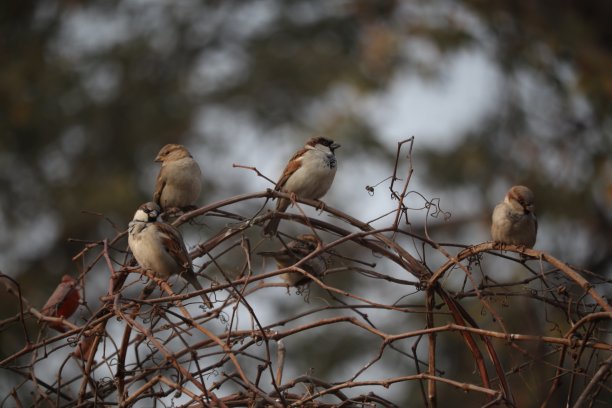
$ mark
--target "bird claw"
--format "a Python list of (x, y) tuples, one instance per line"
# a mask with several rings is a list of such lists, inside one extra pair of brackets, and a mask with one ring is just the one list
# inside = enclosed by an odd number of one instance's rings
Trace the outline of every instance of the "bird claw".
[(530, 256), (525, 254), (524, 252), (527, 248), (528, 249), (526, 245), (520, 245), (516, 248), (518, 249), (520, 258), (524, 261), (530, 259)]
[(143, 290), (143, 295), (146, 297), (150, 296), (152, 292), (153, 292), (157, 285), (156, 285), (155, 281), (151, 280), (152, 281), (149, 281)]
[(325, 210), (326, 206), (326, 205), (323, 201), (317, 200), (319, 202), (316, 208), (316, 209), (319, 213), (320, 214)]
[(181, 207), (182, 212), (184, 212), (184, 213), (193, 211), (199, 208), (198, 206), (194, 205), (188, 205), (190, 206)]
[(183, 212), (181, 208), (177, 207), (171, 207), (164, 209), (164, 212), (162, 213), (160, 218), (163, 220), (167, 220), (177, 218), (181, 215), (183, 214)]

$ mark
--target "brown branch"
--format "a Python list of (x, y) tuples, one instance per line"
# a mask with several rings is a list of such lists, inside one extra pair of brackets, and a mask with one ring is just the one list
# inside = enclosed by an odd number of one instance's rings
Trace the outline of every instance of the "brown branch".
[(462, 260), (480, 253), (497, 249), (512, 252), (530, 257), (534, 259), (542, 259), (557, 268), (577, 284), (592, 297), (595, 302), (605, 311), (610, 312), (612, 309), (606, 300), (594, 290), (593, 286), (576, 271), (564, 263), (545, 252), (526, 248), (514, 245), (501, 244), (493, 242), (486, 242), (468, 248), (460, 253), (454, 258), (448, 261), (435, 272), (428, 281), (428, 285), (434, 285), (443, 275), (448, 269), (457, 264)]
[(276, 182), (269, 178), (259, 171), (256, 167), (241, 165), (237, 164), (233, 164), (232, 167), (235, 168), (240, 168), (254, 171), (258, 177), (259, 177), (263, 178), (269, 182), (273, 185), (276, 185)]
[[(436, 382), (434, 379), (436, 372), (436, 333), (430, 333), (428, 336), (429, 347), (428, 351), (429, 355), (428, 373), (430, 377), (428, 383), (427, 403), (429, 408), (435, 408), (437, 405), (437, 397)], [(435, 294), (433, 290), (428, 289), (426, 302), (427, 308), (427, 328), (429, 329), (435, 327), (435, 323), (433, 309), (435, 305)]]
[(582, 408), (588, 404), (592, 404), (595, 398), (596, 394), (595, 389), (605, 383), (606, 380), (610, 375), (612, 368), (612, 356), (609, 356), (604, 363), (602, 363), (600, 367), (584, 389), (580, 396), (578, 398), (572, 408)]
[[(565, 398), (571, 402), (577, 394), (576, 407), (583, 406), (598, 395), (610, 373), (612, 347), (604, 332), (612, 315), (606, 299), (600, 294), (612, 281), (597, 278), (539, 251), (488, 243), (472, 246), (438, 243), (428, 235), (427, 222), (400, 228), (400, 223), (409, 216), (407, 200), (410, 180), (413, 171), (411, 159), (413, 137), (398, 143), (390, 188), (395, 209), (378, 219), (393, 218), (388, 227), (378, 229), (326, 204), (317, 217), (306, 217), (305, 207), (321, 208), (319, 201), (297, 199), (298, 207), (276, 215), (318, 235), (323, 241), (318, 248), (289, 267), (268, 272), (258, 270), (257, 248), (271, 242), (259, 235), (260, 227), (274, 214), (271, 210), (259, 216), (269, 199), (290, 196), (272, 189), (229, 197), (183, 214), (173, 222), (177, 227), (187, 222), (202, 229), (201, 216), (226, 223), (193, 247), (191, 258), (207, 257), (199, 270), (214, 282), (200, 291), (174, 293), (167, 282), (156, 279), (161, 295), (145, 299), (132, 299), (134, 290), (142, 287), (144, 271), (127, 265), (130, 252), (112, 246), (126, 237), (122, 231), (113, 238), (94, 241), (72, 240), (84, 246), (74, 258), (84, 285), (91, 270), (111, 276), (99, 310), (90, 310), (92, 290), (83, 293), (83, 307), (77, 324), (66, 322), (67, 333), (47, 337), (44, 330), (33, 344), (28, 338), (30, 327), (66, 321), (42, 315), (34, 308), (22, 307), (18, 315), (0, 322), (3, 333), (19, 323), (23, 330), (20, 349), (0, 362), (2, 368), (19, 369), (25, 379), (10, 392), (15, 402), (22, 391), (32, 392), (37, 403), (54, 400), (67, 406), (112, 403), (128, 406), (149, 399), (172, 397), (173, 391), (182, 394), (196, 404), (216, 406), (347, 406), (367, 404), (394, 407), (393, 403), (374, 393), (347, 396), (345, 390), (362, 387), (370, 389), (417, 381), (424, 402), (431, 407), (449, 403), (438, 399), (441, 385), (475, 393), (470, 403), (488, 397), (478, 405), (514, 404), (508, 384), (514, 374), (524, 375), (540, 356), (521, 344), (540, 343), (560, 354), (558, 362), (544, 362), (557, 370), (544, 404), (551, 400), (564, 374), (572, 378)], [(358, 357), (366, 360), (342, 382), (324, 381), (309, 374), (289, 377), (294, 361), (303, 351), (292, 348), (292, 339), (332, 328), (360, 336), (377, 345), (370, 350), (359, 351)], [(552, 336), (521, 334), (522, 327), (509, 332), (495, 301), (512, 302), (526, 297), (544, 307), (547, 323), (555, 324)], [(252, 301), (257, 296), (265, 301), (289, 289), (276, 277), (287, 272), (297, 272), (311, 278), (310, 289), (303, 287), (296, 291), (316, 304), (303, 303), (297, 312), (285, 307), (264, 317)], [(473, 266), (485, 269), (478, 261), (486, 251), (506, 262), (519, 262), (533, 275), (526, 279), (497, 284), (483, 269), (484, 283), (479, 283)], [(467, 382), (445, 377), (440, 353), (447, 341), (459, 335), (463, 338), (456, 352), (469, 356), (477, 369)], [(35, 370), (50, 355), (58, 357), (76, 343), (84, 345), (80, 355), (67, 353), (54, 385), (42, 383)], [(395, 299), (369, 297), (371, 292), (359, 296), (348, 283), (351, 274), (370, 284), (393, 285)], [(399, 356), (402, 374), (362, 381), (357, 380), (391, 355)], [(322, 276), (311, 276), (306, 263), (322, 254), (331, 254), (335, 265)], [(463, 285), (455, 292), (447, 290), (441, 279), (454, 267), (464, 272)], [(202, 292), (217, 298), (216, 307), (210, 311), (195, 307)], [(493, 330), (472, 311), (474, 303), (496, 320)], [(509, 370), (504, 370), (498, 352), (513, 360), (517, 353), (523, 358)], [(67, 363), (77, 362), (81, 372), (68, 377)], [(393, 321), (395, 315), (417, 317), (419, 322), (407, 326), (404, 318)], [(116, 370), (108, 381), (97, 380), (99, 373)], [(440, 206), (424, 198), (426, 214)], [(344, 249), (357, 246), (359, 255), (344, 256)], [(117, 326), (124, 331), (122, 340), (111, 337)], [(526, 259), (539, 259), (539, 269), (527, 266)], [(550, 306), (562, 312), (560, 319), (546, 311)], [(300, 395), (288, 392), (297, 386), (308, 388)], [(254, 172), (259, 177), (266, 178), (254, 167), (234, 165)], [(385, 269), (375, 270), (376, 261), (386, 259)], [(21, 303), (27, 304), (19, 290), (12, 290)], [(330, 396), (340, 399), (335, 405), (323, 401)], [(398, 178), (408, 159), (405, 179)], [(403, 157), (405, 143), (411, 143), (407, 157)], [(570, 367), (564, 367), (566, 355), (572, 357)], [(416, 251), (406, 249), (406, 237)], [(496, 249), (508, 251), (510, 255), (492, 252)], [(411, 350), (404, 350), (406, 341), (412, 343)], [(127, 361), (132, 349), (136, 358)], [(74, 397), (64, 391), (75, 389)], [(124, 263), (113, 260), (118, 254)], [(563, 284), (552, 284), (561, 277)]]
[(343, 389), (374, 385), (389, 388), (390, 385), (397, 383), (418, 380), (427, 380), (431, 379), (443, 383), (451, 385), (465, 392), (478, 392), (486, 395), (492, 398), (499, 398), (500, 392), (489, 388), (477, 386), (472, 384), (464, 383), (441, 377), (434, 376), (424, 373), (398, 377), (375, 381), (355, 381), (338, 384), (304, 398), (290, 406), (301, 406), (306, 403), (320, 397)]

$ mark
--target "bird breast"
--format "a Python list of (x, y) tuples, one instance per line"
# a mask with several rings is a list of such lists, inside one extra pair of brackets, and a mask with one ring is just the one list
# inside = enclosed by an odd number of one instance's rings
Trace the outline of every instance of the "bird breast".
[(535, 216), (531, 213), (525, 213), (522, 211), (516, 211), (509, 205), (503, 202), (496, 206), (493, 213), (491, 233), (494, 240), (498, 242), (502, 242), (510, 244), (523, 245), (531, 248), (535, 244), (536, 232), (536, 221)]
[(310, 150), (303, 155), (300, 168), (287, 180), (284, 190), (295, 193), (300, 197), (312, 199), (320, 199), (329, 189), (333, 181), (337, 167), (335, 155), (317, 150)]
[(163, 279), (168, 279), (172, 274), (179, 273), (181, 268), (177, 261), (167, 252), (153, 224), (146, 224), (142, 223), (144, 228), (137, 227), (130, 227), (130, 233), (128, 238), (128, 242), (134, 256), (142, 268), (149, 270), (157, 277)]
[(163, 208), (176, 207), (182, 207), (193, 204), (198, 198), (202, 189), (201, 171), (197, 163), (191, 158), (187, 157), (182, 159), (162, 164), (164, 175), (167, 179), (163, 190), (160, 199), (161, 204)]

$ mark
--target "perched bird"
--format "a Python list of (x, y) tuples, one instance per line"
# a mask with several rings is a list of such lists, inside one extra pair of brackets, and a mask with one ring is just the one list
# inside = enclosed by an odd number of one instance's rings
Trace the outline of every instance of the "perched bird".
[[(288, 267), (293, 265), (309, 254), (316, 250), (320, 242), (318, 238), (311, 234), (302, 234), (297, 237), (297, 239), (290, 242), (284, 247), (277, 251), (263, 252), (259, 252), (258, 254), (265, 257), (271, 257), (275, 259), (279, 269)], [(316, 277), (320, 277), (327, 268), (328, 258), (327, 254), (322, 254), (313, 257), (300, 265), (303, 270)], [(300, 286), (309, 282), (310, 278), (298, 272), (290, 272), (281, 275), (281, 278), (288, 284), (292, 286)]]
[[(72, 277), (68, 275), (64, 275), (61, 281), (56, 288), (45, 304), (42, 309), (42, 314), (52, 317), (56, 317), (69, 318), (77, 310), (80, 300), (80, 295), (77, 286), (77, 281)], [(65, 332), (65, 327), (60, 323), (52, 323), (49, 326), (60, 332)]]
[[(288, 162), (282, 175), (276, 185), (274, 190), (290, 193), (304, 199), (318, 200), (327, 193), (334, 179), (337, 168), (337, 162), (334, 152), (340, 145), (323, 137), (313, 137), (308, 140), (303, 148), (296, 152)], [(274, 216), (264, 228), (265, 235), (275, 235), (281, 218)], [(279, 199), (276, 208), (276, 212), (284, 212), (290, 204), (290, 200), (284, 199)]]
[(491, 232), (494, 241), (502, 243), (519, 245), (532, 248), (536, 242), (537, 228), (537, 220), (535, 215), (534, 196), (531, 190), (524, 186), (513, 186), (507, 193), (503, 201), (496, 206), (493, 212)]
[[(152, 272), (154, 276), (165, 280), (174, 274), (178, 274), (182, 277), (197, 290), (203, 289), (197, 279), (192, 267), (192, 263), (179, 230), (169, 224), (162, 223), (157, 220), (161, 211), (158, 205), (152, 202), (147, 202), (138, 208), (133, 219), (129, 224), (129, 230), (128, 240), (129, 246), (136, 260), (141, 267)], [(201, 297), (208, 308), (213, 306), (206, 294), (202, 293)]]
[(193, 158), (187, 149), (181, 145), (175, 144), (166, 144), (159, 152), (154, 162), (162, 162), (156, 183), (156, 187), (153, 199), (158, 205), (166, 211), (171, 208), (186, 208), (194, 205), (200, 194), (202, 187), (202, 174), (199, 165)]

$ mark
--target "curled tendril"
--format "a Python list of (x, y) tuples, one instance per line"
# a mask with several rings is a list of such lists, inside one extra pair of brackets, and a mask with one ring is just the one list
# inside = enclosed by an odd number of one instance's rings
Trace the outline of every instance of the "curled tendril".
[(488, 315), (488, 311), (487, 311), (486, 307), (481, 307), (480, 313), (481, 317), (482, 315), (483, 317)]
[(444, 221), (448, 221), (451, 217), (452, 214), (448, 211), (443, 211), (440, 205), (440, 199), (438, 198), (434, 198), (429, 201), (426, 201), (425, 207), (429, 210), (433, 209), (433, 212), (429, 215), (434, 218), (438, 218), (441, 214), (443, 217)]
[(391, 190), (393, 183), (397, 180), (401, 180), (402, 179), (394, 178), (394, 176), (389, 176), (380, 181), (373, 186), (366, 186), (366, 190), (371, 189), (372, 193), (373, 192), (375, 191), (373, 190), (381, 184), (390, 179), (392, 180), (390, 188)]
[(221, 313), (220, 313), (218, 317), (220, 323), (222, 324), (227, 325), (229, 321), (229, 317), (225, 311)]
[(423, 280), (422, 280), (417, 283), (416, 282), (415, 289), (418, 291), (423, 291), (427, 289), (429, 285), (427, 280), (425, 279)]
[(507, 296), (503, 296), (501, 299), (501, 303), (502, 307), (509, 307), (509, 301)]

